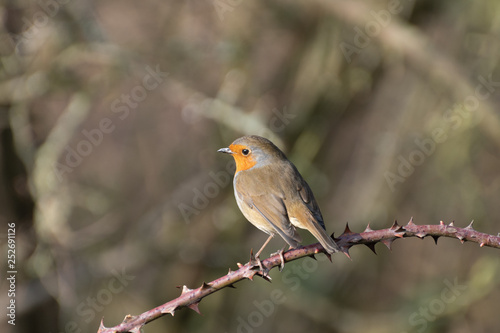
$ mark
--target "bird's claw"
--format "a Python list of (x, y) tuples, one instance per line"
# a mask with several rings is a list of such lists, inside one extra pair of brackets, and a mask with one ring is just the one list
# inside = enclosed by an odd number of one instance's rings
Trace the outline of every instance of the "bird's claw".
[(250, 253), (250, 259), (249, 263), (252, 267), (253, 268), (259, 268), (259, 272), (262, 277), (269, 281), (272, 279), (269, 276), (269, 270), (264, 268), (260, 259), (258, 255), (256, 257), (253, 253), (253, 248)]
[(285, 264), (284, 253), (284, 248), (283, 248), (272, 254), (270, 256), (279, 255), (281, 262), (279, 267), (279, 271), (282, 272), (284, 268)]

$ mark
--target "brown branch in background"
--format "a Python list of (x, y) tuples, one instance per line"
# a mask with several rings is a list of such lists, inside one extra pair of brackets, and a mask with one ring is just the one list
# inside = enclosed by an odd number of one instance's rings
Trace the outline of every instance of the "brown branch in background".
[[(105, 328), (102, 321), (97, 333), (126, 332), (139, 333), (142, 326), (166, 314), (174, 315), (175, 311), (183, 307), (188, 307), (199, 313), (199, 303), (205, 297), (226, 287), (234, 288), (234, 283), (247, 279), (253, 280), (254, 275), (258, 275), (269, 281), (271, 280), (268, 274), (269, 270), (281, 264), (280, 254), (277, 254), (261, 262), (264, 272), (259, 267), (249, 263), (243, 265), (238, 263), (239, 270), (235, 271), (230, 270), (227, 274), (209, 283), (204, 283), (196, 289), (190, 289), (184, 285), (180, 296), (177, 298), (137, 316), (127, 315), (121, 324), (110, 328)], [(349, 248), (355, 245), (364, 244), (375, 252), (375, 244), (382, 241), (390, 250), (392, 242), (398, 238), (413, 237), (423, 238), (427, 236), (433, 237), (436, 242), (439, 237), (447, 237), (459, 239), (463, 243), (467, 241), (478, 243), (481, 247), (486, 246), (500, 249), (500, 234), (495, 236), (479, 232), (473, 229), (472, 222), (465, 228), (456, 227), (453, 222), (449, 224), (445, 224), (441, 221), (439, 225), (415, 225), (412, 218), (406, 226), (399, 226), (396, 221), (390, 228), (378, 230), (372, 230), (369, 225), (362, 233), (353, 233), (347, 224), (344, 232), (336, 241), (348, 255)], [(325, 253), (319, 242), (311, 245), (287, 251), (283, 255), (285, 262), (291, 261), (309, 256), (314, 258), (315, 253)]]

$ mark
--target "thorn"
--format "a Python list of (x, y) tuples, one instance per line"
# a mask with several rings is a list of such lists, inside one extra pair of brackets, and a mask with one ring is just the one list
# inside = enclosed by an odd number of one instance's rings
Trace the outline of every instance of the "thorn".
[(309, 257), (315, 260), (317, 260), (317, 258), (316, 258), (314, 253), (311, 254), (307, 256), (309, 256)]
[[(192, 291), (193, 289), (188, 288), (186, 285), (183, 285), (181, 295), (185, 295), (184, 294)], [(180, 288), (180, 286), (176, 286), (179, 288)]]
[(395, 239), (385, 239), (381, 241), (384, 245), (386, 245), (387, 248), (392, 251), (392, 244), (394, 240)]
[(460, 235), (457, 235), (457, 239), (458, 239), (460, 240), (462, 244), (464, 244), (466, 240), (464, 236)]
[(173, 317), (176, 309), (176, 307), (172, 307), (174, 308), (164, 309), (162, 309), (161, 312), (162, 314), (166, 314), (168, 313), (172, 315)]
[[(344, 231), (342, 235), (351, 234), (352, 234), (352, 232), (349, 227), (348, 222), (346, 222), (346, 226)], [(333, 237), (333, 234), (332, 235)]]
[(123, 323), (124, 322), (128, 322), (134, 318), (132, 315), (128, 314), (124, 317)]
[(486, 245), (485, 242), (481, 242), (480, 245), (480, 247), (484, 247), (482, 246)]
[(392, 230), (396, 230), (400, 228), (400, 227), (397, 222), (397, 221), (396, 219), (390, 229)]
[(233, 271), (232, 272), (231, 268), (229, 268), (227, 275), (230, 275)]
[(266, 273), (262, 274), (259, 275), (265, 280), (271, 283), (272, 283), (272, 278)]
[(256, 259), (253, 253), (253, 247), (250, 251), (250, 258), (249, 263), (252, 263), (256, 261)]
[(414, 225), (413, 218), (414, 217), (411, 217), (409, 223), (408, 221), (408, 225)]
[(137, 326), (130, 330), (130, 332), (135, 333), (141, 333), (141, 327), (144, 325), (141, 325)]
[(332, 262), (331, 255), (329, 253), (325, 252), (324, 251), (325, 256), (329, 259), (330, 262)]
[(199, 305), (200, 301), (198, 301), (193, 303), (192, 303), (187, 306), (189, 308), (193, 310), (199, 314), (201, 315), (201, 313), (199, 309)]
[(454, 222), (453, 220), (450, 224), (449, 222), (449, 226), (454, 227)]
[(252, 281), (253, 281), (253, 279), (254, 275), (258, 272), (256, 271), (250, 271), (248, 274), (248, 276), (244, 276), (247, 278)]
[(438, 236), (432, 235), (433, 240), (434, 239), (436, 246), (438, 244), (438, 240), (440, 236)]
[(99, 333), (106, 329), (106, 328), (103, 323), (103, 319), (105, 318), (102, 317), (98, 331), (98, 333)]
[(445, 224), (441, 219), (440, 224), (441, 225), (445, 225)]
[(375, 248), (375, 243), (367, 243), (363, 244), (366, 245), (373, 253), (377, 254)]
[(365, 232), (370, 232), (374, 230), (372, 229), (371, 229), (370, 225), (370, 221), (364, 231)]
[(415, 234), (418, 238), (423, 239), (426, 235), (427, 237), (427, 233), (424, 232), (424, 231), (420, 231), (422, 232), (419, 232)]
[(212, 287), (211, 285), (204, 282), (203, 282), (201, 286), (199, 287), (200, 291), (202, 291), (206, 289), (210, 289)]
[[(344, 253), (348, 259), (352, 260), (352, 259), (349, 253), (349, 247), (346, 247), (345, 250), (342, 251), (342, 253)], [(331, 262), (332, 262), (331, 258), (329, 258)]]
[(244, 265), (238, 262), (237, 264), (238, 268), (242, 268)]
[(470, 223), (465, 229), (474, 230), (473, 227), (474, 220), (473, 219)]
[(236, 289), (236, 288), (233, 284), (229, 284), (229, 285), (226, 286), (230, 288)]

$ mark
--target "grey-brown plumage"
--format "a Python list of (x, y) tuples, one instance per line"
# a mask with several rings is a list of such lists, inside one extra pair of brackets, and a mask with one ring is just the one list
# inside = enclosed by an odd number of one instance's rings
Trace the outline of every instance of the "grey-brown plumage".
[(233, 183), (236, 200), (239, 207), (245, 217), (258, 228), (271, 236), (278, 234), (293, 248), (298, 247), (301, 241), (301, 237), (296, 231), (295, 227), (306, 229), (319, 241), (328, 253), (340, 251), (339, 247), (327, 233), (319, 207), (310, 188), (293, 164), (286, 158), (285, 154), (270, 141), (258, 136), (245, 136), (236, 140), (227, 148), (220, 149), (219, 151), (232, 154), (235, 159), (237, 167)]

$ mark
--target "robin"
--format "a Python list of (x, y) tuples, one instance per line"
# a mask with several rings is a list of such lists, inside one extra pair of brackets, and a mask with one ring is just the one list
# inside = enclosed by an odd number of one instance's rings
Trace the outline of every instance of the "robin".
[[(231, 154), (236, 161), (236, 169), (233, 182), (235, 195), (238, 206), (245, 217), (257, 228), (270, 235), (255, 256), (258, 259), (261, 252), (272, 238), (278, 233), (292, 248), (297, 248), (301, 241), (301, 237), (296, 231), (296, 227), (308, 230), (321, 244), (329, 255), (342, 250), (327, 233), (319, 207), (310, 188), (297, 169), (287, 158), (283, 152), (269, 140), (259, 136), (252, 135), (238, 138), (227, 148), (220, 148), (218, 152)], [(282, 268), (284, 262), (282, 257)]]

